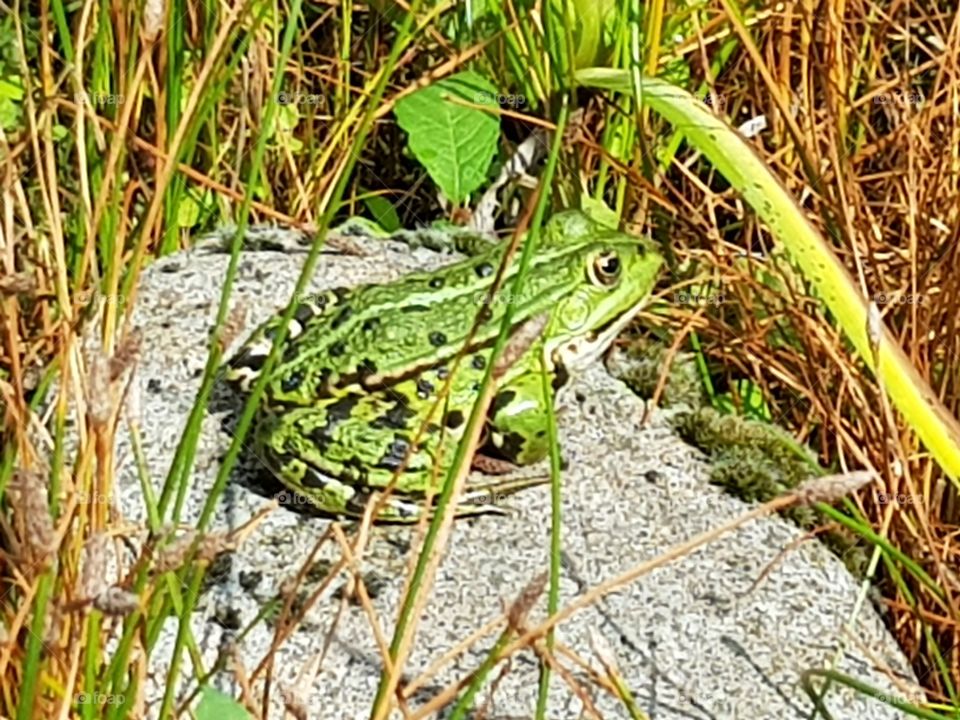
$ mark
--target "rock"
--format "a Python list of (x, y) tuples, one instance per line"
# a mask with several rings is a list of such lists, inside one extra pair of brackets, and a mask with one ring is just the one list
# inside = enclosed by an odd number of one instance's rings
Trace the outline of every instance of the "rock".
[[(596, 668), (589, 641), (593, 633), (604, 637), (640, 709), (653, 718), (810, 718), (812, 705), (799, 684), (802, 671), (829, 666), (839, 656), (838, 669), (895, 696), (904, 695), (876, 664), (900, 676), (899, 687), (912, 686), (912, 670), (868, 602), (853, 619), (859, 589), (837, 559), (783, 520), (773, 517), (753, 521), (609, 595), (559, 626), (556, 641)], [(696, 451), (679, 441), (656, 410), (643, 426), (644, 404), (597, 365), (562, 394), (560, 416), (562, 451), (570, 466), (564, 471), (561, 606), (597, 584), (749, 509), (707, 483), (708, 470)], [(141, 389), (143, 443), (151, 479), (159, 493), (197, 389), (229, 256), (197, 249), (155, 262), (143, 275), (133, 322), (144, 331), (143, 359), (136, 379)], [(404, 678), (405, 683), (503, 611), (533, 579), (548, 568), (550, 514), (549, 487), (528, 489), (510, 498), (514, 514), (458, 521), (419, 628)], [(278, 683), (299, 695), (312, 718), (367, 718), (382, 666), (365, 611), (345, 594), (343, 573), (322, 594), (297, 632), (281, 645), (274, 660), (271, 704), (279, 709)], [(291, 506), (271, 512), (212, 581), (193, 617), (194, 634), (208, 669), (224, 647), (295, 575), (331, 521)], [(251, 250), (243, 254), (231, 303), (247, 305), (250, 317), (239, 343), (261, 321), (288, 301), (304, 255)], [(376, 527), (361, 569), (388, 644), (403, 587), (404, 545), (412, 542), (412, 528)], [(445, 259), (426, 250), (409, 251), (381, 242), (364, 258), (323, 255), (315, 280), (317, 288), (389, 279), (413, 268), (440, 265)], [(498, 669), (478, 698), (490, 717), (531, 717), (536, 703), (538, 668), (534, 654), (526, 650)], [(182, 518), (194, 522), (207, 498), (229, 438), (223, 423), (235, 399), (219, 388), (205, 419)], [(214, 530), (236, 528), (267, 504), (260, 475), (249, 461), (237, 469), (215, 513)], [(477, 666), (496, 638), (489, 634), (427, 681), (409, 702), (414, 708)], [(897, 718), (897, 711), (833, 684), (825, 700), (835, 718)], [(141, 490), (124, 427), (119, 448), (118, 495), (127, 519), (144, 520)], [(570, 676), (605, 717), (628, 717), (626, 710), (565, 654), (557, 654)], [(237, 654), (249, 674), (271, 648), (274, 627), (261, 622), (237, 644)], [(177, 623), (168, 621), (152, 659), (148, 705), (155, 714)], [(556, 672), (552, 678), (548, 718), (581, 718), (582, 702)], [(214, 684), (237, 696), (232, 673), (218, 673)], [(341, 554), (328, 543), (321, 553), (327, 569)], [(544, 617), (544, 596), (526, 621), (531, 626)]]

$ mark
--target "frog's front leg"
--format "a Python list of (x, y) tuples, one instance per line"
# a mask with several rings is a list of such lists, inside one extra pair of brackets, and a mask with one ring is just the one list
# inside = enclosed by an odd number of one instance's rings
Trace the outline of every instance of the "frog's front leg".
[(542, 459), (548, 454), (549, 440), (547, 432), (547, 404), (551, 400), (544, 395), (540, 368), (528, 370), (514, 377), (497, 391), (488, 414), (488, 426), (489, 432), (487, 444), (496, 456), (516, 465), (530, 465)]

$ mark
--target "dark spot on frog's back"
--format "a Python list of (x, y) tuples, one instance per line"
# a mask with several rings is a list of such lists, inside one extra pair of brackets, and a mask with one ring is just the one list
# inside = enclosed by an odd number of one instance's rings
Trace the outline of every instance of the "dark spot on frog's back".
[(393, 440), (387, 448), (385, 453), (378, 463), (376, 467), (392, 471), (396, 471), (400, 469), (404, 459), (410, 447), (409, 439), (402, 435), (396, 434)]
[(315, 390), (315, 392), (318, 398), (326, 398), (330, 397), (331, 389), (331, 381), (332, 371), (328, 368), (324, 368), (320, 371), (318, 381)]
[(435, 389), (433, 385), (422, 377), (417, 380), (416, 388), (418, 397), (422, 399), (426, 399), (429, 398)]
[(363, 322), (362, 326), (362, 330), (368, 333), (373, 331), (380, 323), (379, 318), (369, 318)]
[(484, 356), (480, 355), (474, 355), (471, 359), (471, 364), (474, 369), (481, 370), (485, 368), (486, 364), (486, 360)]
[(281, 379), (281, 390), (285, 392), (292, 392), (298, 389), (304, 380), (304, 372), (297, 370), (288, 374)]
[(330, 357), (341, 357), (345, 353), (346, 349), (346, 345), (344, 341), (338, 340), (331, 345), (328, 349), (328, 353)]
[(311, 467), (307, 465), (301, 481), (305, 487), (322, 489), (330, 484), (330, 480)]
[(314, 311), (308, 304), (302, 303), (297, 308), (294, 314), (294, 318), (302, 325), (314, 317)]
[(491, 275), (494, 271), (493, 265), (485, 261), (480, 263), (475, 267), (475, 271), (478, 277), (485, 278)]
[(569, 373), (563, 364), (559, 363), (555, 366), (554, 372), (554, 376), (551, 383), (554, 390), (557, 390), (566, 384), (569, 380)]
[(435, 289), (441, 289), (444, 285), (444, 278), (441, 276), (435, 276), (429, 280), (428, 284), (430, 288)]
[(353, 309), (349, 306), (344, 306), (330, 324), (331, 329), (337, 329), (353, 315)]
[(444, 345), (447, 340), (446, 336), (442, 333), (438, 331), (434, 331), (429, 334), (429, 340), (432, 345), (436, 347), (440, 347)]
[(504, 390), (496, 395), (492, 404), (492, 412), (495, 414), (511, 403), (517, 394), (513, 390)]
[(508, 433), (503, 436), (498, 449), (503, 458), (513, 462), (521, 455), (525, 442), (525, 438), (520, 433)]
[(328, 425), (323, 427), (317, 427), (308, 435), (313, 445), (315, 452), (320, 455), (324, 455), (328, 450), (331, 439), (330, 433), (332, 429), (330, 420), (328, 418)]
[(353, 457), (343, 463), (343, 470), (345, 478), (352, 482), (366, 484), (369, 476), (369, 469), (365, 463), (357, 457)]
[(358, 403), (364, 396), (358, 393), (348, 393), (327, 406), (328, 425), (336, 424), (350, 418), (351, 414)]
[(419, 304), (409, 304), (405, 305), (401, 308), (401, 312), (410, 314), (415, 313), (420, 313), (428, 311), (429, 307), (425, 305)]
[(377, 372), (377, 367), (373, 360), (368, 358), (361, 360), (357, 367), (357, 374), (361, 381), (362, 382), (366, 381), (369, 377)]
[(416, 412), (412, 410), (406, 405), (405, 401), (398, 400), (382, 415), (376, 418), (370, 423), (371, 427), (379, 429), (386, 428), (396, 429), (400, 430), (407, 429), (408, 424), (408, 420), (416, 416)]
[(247, 368), (257, 373), (262, 367), (266, 359), (267, 355), (260, 352), (253, 352), (249, 349), (241, 353), (230, 365), (236, 368)]
[(444, 422), (447, 428), (452, 430), (456, 429), (462, 425), (464, 421), (464, 414), (459, 410), (453, 410), (445, 415)]

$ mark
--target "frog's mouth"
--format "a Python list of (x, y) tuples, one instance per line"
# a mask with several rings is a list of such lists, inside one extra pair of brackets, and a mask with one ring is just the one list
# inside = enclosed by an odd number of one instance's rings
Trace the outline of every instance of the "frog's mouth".
[(548, 348), (552, 358), (570, 372), (579, 372), (601, 357), (614, 340), (648, 302), (649, 297), (645, 296), (625, 311), (616, 315), (610, 320), (591, 331), (572, 337), (559, 339), (554, 348)]

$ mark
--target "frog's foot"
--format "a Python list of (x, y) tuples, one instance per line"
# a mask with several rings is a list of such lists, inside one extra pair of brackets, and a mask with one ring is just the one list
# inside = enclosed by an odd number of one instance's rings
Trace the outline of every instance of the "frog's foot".
[(528, 474), (520, 475), (515, 473), (511, 476), (501, 476), (487, 480), (473, 481), (469, 482), (460, 500), (457, 510), (457, 515), (468, 515), (486, 513), (510, 514), (516, 511), (505, 502), (509, 496), (524, 489), (549, 482), (549, 477), (541, 474), (533, 475)]
[[(454, 512), (455, 516), (461, 518), (482, 515), (509, 515), (517, 512), (506, 503), (508, 496), (523, 489), (549, 482), (549, 477), (542, 475), (532, 475), (519, 476), (515, 475), (511, 477), (499, 477), (489, 481), (469, 482), (461, 496)], [(378, 517), (378, 522), (407, 524), (419, 521), (425, 513), (431, 517), (435, 508), (426, 504), (423, 497), (418, 494), (391, 493), (384, 503), (384, 507)], [(350, 505), (350, 514), (358, 517), (363, 514), (363, 506), (365, 502), (376, 501), (381, 493), (377, 491), (364, 490), (354, 497)]]
[[(396, 524), (409, 524), (419, 522), (423, 516), (432, 517), (435, 507), (426, 505), (424, 496), (408, 494), (392, 493), (384, 499), (380, 491), (363, 490), (352, 497), (348, 505), (336, 514), (355, 519), (362, 518), (369, 503), (384, 502), (376, 519), (377, 523)], [(505, 497), (485, 487), (477, 490), (469, 489), (464, 492), (454, 512), (455, 517), (459, 518), (490, 514), (506, 515), (510, 512), (509, 508), (497, 504), (497, 500)]]

